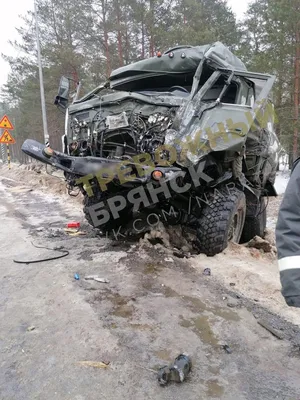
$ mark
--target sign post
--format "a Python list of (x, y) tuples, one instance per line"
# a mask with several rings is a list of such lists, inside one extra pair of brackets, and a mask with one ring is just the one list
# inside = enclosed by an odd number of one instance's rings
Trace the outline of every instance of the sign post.
[(13, 130), (14, 128), (8, 117), (5, 114), (0, 121), (0, 129), (5, 129), (4, 132), (0, 138), (0, 143), (6, 144), (7, 150), (7, 157), (9, 170), (11, 169), (10, 154), (9, 144), (15, 144), (16, 142), (9, 131), (9, 130)]
[(10, 156), (9, 144), (6, 144), (7, 148), (7, 155), (8, 165), (9, 171), (11, 169)]

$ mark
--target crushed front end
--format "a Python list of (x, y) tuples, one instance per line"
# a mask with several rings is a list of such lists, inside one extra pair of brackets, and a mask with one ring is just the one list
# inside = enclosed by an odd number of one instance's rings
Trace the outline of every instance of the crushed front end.
[(272, 76), (247, 72), (243, 64), (222, 43), (211, 45), (188, 48), (171, 49), (162, 56), (121, 68), (113, 72), (109, 83), (96, 89), (70, 106), (67, 115), (67, 133), (63, 137), (63, 152), (53, 151), (38, 143), (28, 139), (23, 145), (23, 151), (38, 160), (63, 170), (70, 189), (78, 187), (84, 197), (84, 212), (89, 223), (103, 231), (130, 230), (138, 233), (154, 225), (148, 221), (161, 221), (166, 224), (180, 224), (194, 231), (199, 245), (199, 250), (211, 255), (221, 252), (230, 240), (239, 242), (244, 234), (246, 224), (262, 211), (264, 196), (276, 194), (273, 187), (278, 160), (279, 145), (274, 130), (274, 112), (268, 97), (274, 81)]

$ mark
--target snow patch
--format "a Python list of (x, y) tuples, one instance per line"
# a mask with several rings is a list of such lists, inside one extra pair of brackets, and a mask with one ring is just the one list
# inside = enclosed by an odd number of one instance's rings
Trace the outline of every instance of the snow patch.
[(284, 194), (286, 190), (290, 177), (290, 170), (286, 169), (278, 171), (278, 172), (276, 176), (275, 184), (275, 188), (278, 194)]

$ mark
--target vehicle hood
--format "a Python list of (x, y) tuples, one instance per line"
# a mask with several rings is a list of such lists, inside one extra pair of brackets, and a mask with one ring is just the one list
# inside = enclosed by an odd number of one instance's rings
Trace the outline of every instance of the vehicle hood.
[(91, 94), (89, 99), (81, 102), (77, 102), (69, 106), (69, 113), (71, 114), (92, 108), (113, 104), (117, 104), (122, 102), (126, 100), (132, 100), (159, 106), (181, 107), (189, 99), (175, 96), (167, 92), (163, 93), (143, 94), (135, 92), (119, 91), (112, 90), (108, 90), (103, 90), (101, 95), (95, 95)]
[[(220, 42), (215, 42), (217, 43), (191, 47), (182, 47), (168, 50), (160, 57), (154, 57), (137, 62), (120, 68), (115, 70), (111, 73), (110, 80), (112, 82), (116, 80), (144, 74), (154, 73), (161, 74), (178, 74), (195, 72), (199, 64), (204, 58), (209, 61), (214, 68), (223, 68), (232, 70), (233, 69), (243, 71), (247, 70), (244, 63), (237, 57), (224, 45)], [(173, 53), (173, 57), (170, 59), (170, 53)]]

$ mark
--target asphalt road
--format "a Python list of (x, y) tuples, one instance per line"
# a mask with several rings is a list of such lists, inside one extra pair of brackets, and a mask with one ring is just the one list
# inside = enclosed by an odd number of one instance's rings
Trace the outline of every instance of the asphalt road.
[[(4, 400), (68, 400), (138, 400), (147, 399), (198, 400), (205, 399), (266, 400), (271, 399), (300, 400), (300, 350), (296, 345), (300, 329), (289, 325), (266, 310), (258, 310), (246, 299), (237, 299), (234, 294), (216, 284), (213, 276), (204, 276), (202, 272), (209, 264), (198, 270), (191, 267), (188, 260), (173, 258), (174, 262), (165, 261), (165, 255), (153, 250), (130, 249), (131, 243), (114, 243), (98, 236), (84, 224), (80, 208), (68, 204), (64, 199), (40, 192), (35, 187), (33, 191), (23, 190), (16, 182), (1, 178), (0, 189), (0, 245), (1, 249), (0, 264), (0, 398)], [(182, 352), (190, 354), (193, 361), (193, 368), (187, 382), (161, 387), (157, 384), (155, 371), (170, 362)], [(31, 264), (17, 264), (12, 260), (34, 260), (58, 253), (33, 246), (63, 247), (71, 253), (63, 259)], [(259, 325), (254, 317), (255, 311), (271, 322), (275, 317), (285, 339), (279, 340)], [(82, 229), (88, 231), (86, 236), (68, 236), (63, 229), (67, 221), (79, 219), (83, 224)], [(109, 362), (108, 368), (97, 368), (81, 365), (80, 361)], [(86, 275), (95, 275), (108, 279), (109, 284), (83, 280)], [(233, 352), (228, 355), (222, 347), (228, 344)], [(79, 274), (80, 280), (73, 279), (75, 273)]]

